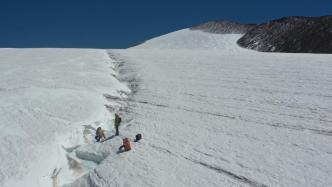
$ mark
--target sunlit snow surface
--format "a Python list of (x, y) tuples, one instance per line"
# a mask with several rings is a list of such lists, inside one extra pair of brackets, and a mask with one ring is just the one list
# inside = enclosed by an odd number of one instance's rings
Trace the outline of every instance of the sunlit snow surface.
[(113, 64), (105, 50), (75, 49), (0, 49), (0, 145), (0, 186), (19, 186), (50, 186), (50, 176), (56, 167), (62, 168), (60, 174), (69, 174), (64, 164), (68, 164), (62, 146), (70, 146), (82, 143), (83, 135), (74, 133), (84, 125), (94, 125), (96, 121), (107, 123), (112, 117), (103, 105), (108, 103), (103, 96), (104, 93), (117, 94), (117, 90), (127, 89), (111, 75)]
[(216, 35), (196, 31), (182, 30), (147, 42), (131, 49), (111, 51), (126, 64), (124, 68), (135, 69), (139, 84), (139, 89), (130, 102), (130, 110), (127, 117), (133, 119), (123, 134), (131, 137), (136, 133), (142, 133), (144, 139), (139, 143), (135, 143), (132, 151), (109, 157), (95, 170), (90, 175), (90, 185), (111, 186), (262, 186), (332, 186), (332, 160), (332, 55), (261, 53), (243, 49), (234, 44), (241, 35)]
[[(120, 103), (127, 106), (120, 129), (121, 136), (102, 143), (85, 143), (72, 152), (99, 165), (91, 166), (90, 172), (70, 183), (64, 172), (59, 178), (59, 183), (68, 186), (332, 186), (332, 162), (332, 70), (331, 55), (261, 53), (240, 48), (235, 44), (240, 35), (220, 35), (188, 30), (181, 30), (146, 42), (139, 46), (124, 50), (109, 50), (111, 60), (103, 50), (59, 50), (63, 53), (73, 53), (73, 60), (55, 59), (56, 55), (38, 61), (39, 51), (24, 49), (10, 52), (0, 51), (1, 63), (0, 90), (1, 98), (1, 127), (9, 130), (1, 131), (1, 141), (9, 147), (2, 146), (1, 151), (15, 150), (12, 145), (22, 146), (10, 133), (29, 136), (32, 142), (23, 141), (27, 146), (38, 145), (39, 141), (47, 143), (53, 135), (52, 129), (58, 133), (84, 125), (83, 120), (90, 124), (100, 120), (105, 126), (111, 126), (113, 118), (108, 119), (104, 104), (113, 100), (106, 101), (101, 94), (106, 93), (117, 97), (116, 90), (127, 89), (109, 74), (113, 72), (105, 62), (121, 62), (118, 78), (129, 82), (135, 94), (127, 98), (119, 99), (115, 97), (113, 104)], [(19, 114), (20, 104), (27, 108), (39, 108), (39, 112), (55, 115), (56, 119), (45, 117), (48, 125), (36, 135), (46, 133), (47, 139), (25, 133), (19, 120), (27, 121), (27, 128), (35, 129), (34, 123), (39, 123), (36, 116), (32, 122), (26, 120), (34, 116), (34, 111)], [(24, 151), (15, 157), (24, 161), (17, 161), (16, 171), (20, 171), (28, 162), (39, 163), (33, 151), (44, 150), (35, 148)], [(144, 138), (139, 142), (133, 143), (133, 149), (128, 152), (119, 153), (117, 149), (121, 144), (121, 137), (132, 137), (141, 132)], [(9, 167), (14, 160), (1, 152), (2, 164), (1, 172), (10, 178), (19, 176)], [(53, 85), (46, 89), (30, 90), (25, 94), (20, 93), (20, 89), (12, 93), (8, 92), (11, 84), (18, 88), (24, 85), (47, 85), (48, 81)], [(71, 73), (78, 71), (82, 74), (70, 74), (71, 78), (66, 79), (64, 75), (56, 79), (57, 72), (67, 71), (65, 65), (72, 62)], [(53, 67), (49, 73), (31, 73), (21, 79), (27, 69), (34, 72), (45, 63), (45, 69)], [(67, 92), (68, 98), (62, 95), (56, 97), (56, 101), (48, 98), (54, 94), (49, 89), (63, 94), (62, 88), (74, 87)], [(20, 53), (28, 54), (32, 66), (25, 65), (18, 59)], [(51, 73), (53, 79), (29, 79), (30, 75), (49, 78)], [(82, 84), (75, 77), (80, 75), (90, 84)], [(88, 69), (98, 67), (92, 70), (98, 78), (90, 78)], [(63, 144), (53, 142), (48, 145), (56, 150), (53, 146)], [(64, 106), (53, 110), (52, 105), (57, 104)], [(18, 66), (26, 70), (16, 73)], [(45, 49), (50, 56), (54, 51)], [(55, 165), (50, 165), (50, 174)], [(47, 160), (49, 152), (42, 159)], [(31, 96), (36, 101), (28, 101)], [(87, 89), (85, 85), (94, 85)], [(46, 123), (40, 121), (40, 127)], [(69, 125), (62, 120), (70, 121)], [(81, 136), (79, 131), (75, 136)]]

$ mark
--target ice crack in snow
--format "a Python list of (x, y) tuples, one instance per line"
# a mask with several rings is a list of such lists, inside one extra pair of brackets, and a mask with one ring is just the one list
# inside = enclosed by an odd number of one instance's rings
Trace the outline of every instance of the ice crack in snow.
[(185, 158), (187, 160), (188, 160), (197, 164), (199, 164), (205, 167), (215, 171), (219, 173), (224, 174), (234, 179), (238, 180), (251, 186), (258, 187), (267, 187), (267, 185), (263, 184), (260, 183), (243, 176), (238, 175), (232, 172), (222, 168), (215, 166), (210, 165), (201, 161), (194, 160), (187, 157), (182, 157)]

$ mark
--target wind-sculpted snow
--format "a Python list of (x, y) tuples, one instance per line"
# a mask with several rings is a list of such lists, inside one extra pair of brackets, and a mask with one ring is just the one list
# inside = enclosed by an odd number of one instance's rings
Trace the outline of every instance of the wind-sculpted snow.
[[(251, 53), (225, 54), (208, 51), (196, 53), (174, 50), (163, 51), (153, 50), (131, 50), (120, 52), (121, 56), (128, 59), (128, 63), (135, 63), (143, 81), (131, 104), (133, 118), (131, 131), (140, 131), (146, 139), (132, 152), (128, 153), (128, 159), (142, 160), (132, 166), (124, 159), (124, 163), (128, 168), (122, 170), (116, 165), (109, 163), (110, 167), (118, 168), (111, 175), (103, 174), (104, 178), (112, 177), (111, 184), (125, 185), (121, 179), (140, 173), (144, 173), (136, 184), (148, 184), (154, 186), (239, 186), (330, 186), (332, 182), (328, 177), (331, 173), (332, 154), (331, 137), (327, 132), (331, 132), (331, 118), (332, 98), (330, 92), (332, 88), (330, 83), (332, 67), (328, 55), (295, 55)], [(112, 178), (124, 170), (129, 173), (120, 178)], [(138, 168), (149, 168), (145, 173)], [(128, 171), (135, 167), (134, 171)], [(98, 170), (101, 174), (104, 170)]]
[[(331, 93), (332, 85), (330, 55), (276, 54), (260, 53), (243, 49), (229, 50), (206, 50), (207, 48), (198, 49), (197, 43), (182, 43), (180, 47), (160, 48), (161, 43), (157, 42), (155, 49), (152, 41), (141, 46), (126, 50), (111, 50), (113, 58), (121, 59), (123, 76), (127, 73), (135, 80), (139, 80), (135, 93), (126, 100), (128, 107), (124, 116), (131, 120), (124, 123), (120, 131), (122, 136), (131, 138), (138, 133), (142, 133), (143, 139), (139, 142), (133, 143), (133, 148), (130, 152), (116, 153), (114, 149), (100, 164), (88, 174), (68, 186), (331, 186), (332, 160), (332, 97)], [(174, 36), (178, 35), (197, 36), (201, 33), (192, 34), (189, 30), (160, 37), (157, 41), (167, 41), (175, 45)], [(210, 43), (207, 39), (205, 46), (213, 46), (215, 42)], [(114, 141), (110, 140), (109, 144), (116, 145), (118, 140)], [(115, 97), (109, 97), (110, 100), (120, 100)], [(228, 42), (229, 38), (217, 43)]]

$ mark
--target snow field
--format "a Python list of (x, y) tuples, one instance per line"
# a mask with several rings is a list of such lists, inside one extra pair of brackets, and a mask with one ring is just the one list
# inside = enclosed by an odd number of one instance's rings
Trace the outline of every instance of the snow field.
[[(136, 92), (128, 101), (128, 110), (125, 118), (132, 119), (122, 131), (122, 135), (130, 137), (137, 133), (143, 133), (143, 140), (135, 145), (133, 151), (110, 155), (88, 174), (76, 181), (70, 186), (302, 186), (331, 186), (332, 162), (332, 142), (331, 138), (332, 126), (332, 75), (331, 55), (263, 53), (245, 50), (229, 43), (236, 43), (234, 35), (216, 35), (195, 31), (183, 30), (148, 41), (141, 45), (127, 50), (111, 50), (112, 55), (125, 62), (122, 73), (135, 74), (138, 86)], [(212, 40), (206, 39), (207, 35)]]
[(55, 168), (62, 168), (59, 178), (64, 177), (62, 183), (68, 178), (77, 177), (80, 173), (66, 169), (68, 161), (63, 147), (80, 145), (83, 141), (83, 125), (99, 125), (95, 123), (106, 124), (109, 128), (113, 117), (105, 107), (104, 104), (113, 104), (106, 100), (103, 94), (119, 95), (119, 91), (129, 91), (126, 85), (121, 83), (110, 74), (117, 74), (111, 69), (114, 65), (105, 50), (83, 49), (2, 49), (0, 53), (0, 104), (0, 124), (1, 128), (0, 139), (2, 145), (0, 149), (0, 156), (2, 160), (0, 164), (0, 186), (50, 186), (52, 182), (50, 176)]
[[(0, 96), (0, 121), (1, 129), (0, 140), (3, 144), (0, 150), (1, 165), (0, 170), (0, 182), (6, 186), (50, 186), (52, 182), (50, 175), (55, 168), (62, 168), (57, 179), (59, 184), (67, 187), (106, 186), (331, 186), (332, 162), (332, 73), (331, 55), (261, 53), (240, 48), (236, 44), (236, 40), (242, 35), (221, 35), (183, 29), (148, 41), (136, 47), (124, 50), (110, 50), (108, 55), (105, 50), (71, 49), (0, 49), (0, 56)], [(113, 116), (114, 111), (119, 111), (123, 120), (120, 129), (120, 135), (102, 143), (93, 142), (95, 128), (101, 125), (106, 131), (108, 137), (112, 136)], [(117, 151), (124, 137), (134, 138), (136, 133), (142, 133), (143, 137), (141, 141), (133, 143), (133, 149), (127, 153)]]

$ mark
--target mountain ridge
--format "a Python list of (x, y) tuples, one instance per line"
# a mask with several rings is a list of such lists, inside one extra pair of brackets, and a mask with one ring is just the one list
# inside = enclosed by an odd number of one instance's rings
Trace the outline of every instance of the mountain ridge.
[(238, 45), (244, 48), (250, 49), (262, 52), (273, 52), (296, 53), (332, 53), (332, 15), (328, 15), (326, 16), (313, 17), (301, 16), (289, 16), (276, 19), (260, 24), (244, 24), (236, 22), (223, 20), (219, 21), (211, 21), (190, 28), (190, 30), (197, 30), (217, 34), (232, 34), (230, 33), (244, 34), (237, 42)]
[(252, 49), (263, 52), (275, 52), (298, 53), (332, 53), (332, 16), (309, 17), (301, 16), (290, 16), (273, 20), (269, 22), (260, 24), (256, 26), (237, 41), (240, 46), (245, 48)]

